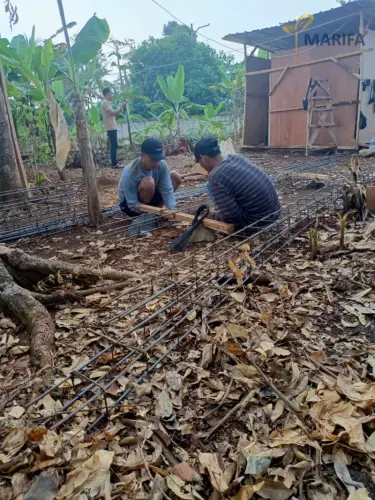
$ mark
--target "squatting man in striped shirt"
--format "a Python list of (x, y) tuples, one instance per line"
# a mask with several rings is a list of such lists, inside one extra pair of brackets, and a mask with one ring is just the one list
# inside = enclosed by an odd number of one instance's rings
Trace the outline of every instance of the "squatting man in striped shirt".
[(135, 160), (124, 168), (119, 183), (119, 205), (122, 211), (131, 217), (136, 217), (141, 213), (137, 206), (143, 204), (159, 207), (164, 205), (169, 209), (176, 209), (176, 203), (174, 191), (178, 188), (181, 182), (181, 177), (176, 171), (170, 171), (164, 157), (162, 143), (156, 139), (148, 138), (142, 144), (140, 157)]
[(218, 211), (214, 215), (214, 219), (234, 224), (235, 230), (238, 231), (248, 226), (255, 225), (249, 228), (246, 232), (255, 232), (277, 220), (280, 215), (280, 204), (276, 190), (269, 176), (243, 156), (238, 154), (230, 154), (225, 158), (222, 154), (216, 138), (207, 137), (200, 140), (195, 147), (195, 160), (209, 173), (207, 189)]

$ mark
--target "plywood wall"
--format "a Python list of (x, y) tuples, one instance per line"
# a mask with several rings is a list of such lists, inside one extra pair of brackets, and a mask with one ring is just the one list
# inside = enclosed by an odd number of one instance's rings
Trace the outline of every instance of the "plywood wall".
[[(307, 62), (308, 65), (287, 70), (283, 79), (270, 98), (270, 147), (305, 147), (307, 134), (307, 112), (303, 110), (302, 102), (305, 96), (310, 78), (328, 78), (332, 97), (333, 103), (358, 99), (359, 80), (344, 69), (332, 61), (310, 64), (314, 60), (360, 50), (360, 46), (326, 46), (302, 47), (296, 55), (294, 51), (285, 51), (277, 52), (271, 59), (271, 68), (280, 68), (280, 71), (270, 73), (270, 90), (274, 87), (279, 78), (284, 67)], [(357, 110), (357, 104), (351, 104), (334, 107), (334, 117), (338, 146), (342, 148), (354, 148)], [(355, 72), (359, 73), (360, 55), (354, 55), (340, 60)], [(327, 132), (320, 134), (316, 143), (323, 146), (333, 143)]]
[[(364, 144), (369, 143), (371, 139), (375, 136), (375, 104), (368, 104), (370, 92), (370, 88), (367, 88), (362, 94), (361, 109), (367, 120), (367, 127), (359, 132), (359, 143)], [(369, 29), (368, 32), (365, 36), (365, 44), (366, 48), (374, 48), (373, 52), (367, 52), (363, 54), (363, 78), (373, 81), (375, 80), (375, 31)]]
[[(268, 105), (269, 73), (259, 75), (247, 76), (244, 124), (243, 145), (248, 146), (256, 146), (264, 144), (268, 133)], [(246, 69), (247, 72), (264, 70), (271, 68), (271, 61), (269, 60), (250, 56), (247, 58)]]

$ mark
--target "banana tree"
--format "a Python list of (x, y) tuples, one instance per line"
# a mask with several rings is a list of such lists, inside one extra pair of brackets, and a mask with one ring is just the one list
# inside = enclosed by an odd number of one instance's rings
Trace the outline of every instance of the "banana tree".
[(231, 119), (233, 126), (233, 137), (235, 138), (240, 135), (240, 123), (242, 123), (244, 104), (245, 72), (243, 64), (238, 64), (238, 70), (228, 73), (221, 69), (222, 77), (221, 81), (218, 85), (214, 85), (227, 97), (224, 102), (226, 110), (228, 110), (231, 114)]
[(176, 76), (169, 75), (166, 81), (159, 75), (157, 79), (158, 84), (165, 97), (171, 104), (165, 111), (173, 114), (177, 133), (180, 136), (180, 120), (189, 118), (188, 117), (186, 110), (194, 106), (184, 95), (185, 85), (185, 77), (184, 66), (180, 65), (175, 75)]
[(103, 43), (107, 41), (110, 32), (108, 24), (106, 20), (97, 18), (95, 15), (90, 19), (78, 34), (73, 45), (71, 46), (62, 0), (57, 0), (60, 15), (64, 32), (67, 49), (59, 61), (59, 67), (60, 71), (68, 80), (72, 90), (70, 96), (70, 100), (73, 112), (74, 121), (76, 126), (77, 137), (88, 197), (88, 210), (89, 220), (93, 225), (98, 225), (102, 217), (97, 185), (96, 175), (86, 114), (83, 97), (80, 91), (80, 73), (79, 69), (82, 65), (86, 65), (98, 55)]
[(54, 59), (58, 56), (58, 49), (54, 47), (51, 39), (45, 40), (42, 45), (36, 43), (35, 32), (34, 26), (30, 38), (20, 34), (11, 40), (9, 47), (18, 62), (17, 66), (8, 74), (8, 90), (11, 96), (16, 97), (19, 92), (24, 96), (18, 101), (27, 113), (31, 112), (31, 125), (29, 129), (34, 147), (37, 143), (35, 139), (43, 129), (50, 145), (50, 149), (56, 156), (56, 162), (60, 178), (65, 181), (64, 165), (70, 148), (67, 132), (67, 125), (64, 117), (51, 91), (51, 82), (56, 76), (58, 69), (53, 63)]
[(225, 102), (220, 102), (216, 108), (210, 103), (203, 107), (203, 115), (196, 116), (195, 118), (201, 121), (199, 129), (199, 135), (201, 136), (212, 135), (218, 137), (219, 141), (226, 139), (228, 134), (227, 133), (224, 122), (217, 120), (216, 119), (222, 108)]

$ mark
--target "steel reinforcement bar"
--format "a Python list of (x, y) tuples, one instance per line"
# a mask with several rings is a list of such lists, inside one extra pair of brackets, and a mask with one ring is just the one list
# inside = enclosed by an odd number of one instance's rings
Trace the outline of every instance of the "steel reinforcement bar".
[[(20, 238), (42, 236), (63, 232), (88, 222), (86, 203), (86, 195), (84, 191), (83, 182), (78, 182), (41, 186), (29, 189), (14, 190), (0, 194), (0, 242), (14, 241)], [(298, 177), (298, 173), (315, 170), (323, 168), (328, 169), (342, 164), (350, 157), (345, 154), (336, 154), (310, 161), (296, 164), (282, 170), (282, 172), (273, 178), (278, 189), (290, 185), (291, 180)], [(177, 200), (181, 201), (187, 198), (202, 195), (205, 191), (204, 184), (175, 193)], [(118, 207), (114, 206), (102, 210), (107, 225), (117, 223), (107, 219), (120, 213)]]
[[(214, 242), (211, 246), (212, 256), (207, 262), (199, 263), (202, 252), (197, 252), (194, 259), (189, 258), (181, 261), (178, 266), (170, 266), (149, 278), (150, 295), (133, 306), (111, 317), (98, 327), (105, 331), (104, 338), (111, 338), (110, 326), (121, 318), (134, 318), (137, 311), (143, 318), (134, 325), (129, 324), (121, 337), (113, 340), (109, 346), (94, 356), (85, 364), (60, 381), (30, 404), (34, 404), (48, 394), (57, 395), (64, 404), (60, 413), (46, 417), (45, 423), (55, 429), (68, 424), (78, 413), (87, 411), (91, 413), (91, 423), (86, 431), (90, 431), (109, 416), (152, 371), (197, 328), (211, 315), (216, 308), (227, 301), (232, 290), (233, 277), (228, 268), (228, 259), (243, 259), (244, 263), (250, 254), (261, 265), (288, 244), (293, 237), (315, 222), (316, 217), (320, 214), (340, 210), (341, 187), (333, 187), (328, 191), (307, 197), (302, 205), (295, 202), (290, 213), (268, 227), (251, 226), (246, 230), (259, 230), (256, 235), (244, 236), (239, 242), (235, 237), (244, 232), (229, 236), (220, 241), (220, 252)], [(131, 368), (138, 362), (143, 362), (145, 368), (111, 404), (107, 403), (108, 389), (123, 376), (131, 377)], [(111, 368), (94, 381), (91, 376), (103, 356), (108, 358), (107, 363)], [(77, 392), (72, 399), (67, 399), (65, 395), (68, 383)], [(151, 314), (147, 312), (147, 305), (153, 301), (158, 302), (157, 310)], [(146, 334), (145, 329), (159, 318), (162, 320), (152, 332)], [(137, 344), (136, 334), (143, 332), (141, 344)], [(225, 240), (232, 243), (222, 251)], [(160, 355), (159, 346), (163, 346), (164, 352)]]

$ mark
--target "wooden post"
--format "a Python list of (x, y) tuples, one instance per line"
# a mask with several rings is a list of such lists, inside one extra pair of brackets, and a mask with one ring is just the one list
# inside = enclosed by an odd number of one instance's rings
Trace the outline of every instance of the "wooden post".
[(245, 73), (244, 98), (244, 107), (243, 120), (242, 141), (242, 146), (244, 146), (245, 142), (245, 137), (246, 117), (247, 97), (247, 82), (248, 78), (246, 74), (247, 72), (247, 47), (245, 43), (244, 45), (244, 57), (245, 69)]
[[(130, 117), (129, 115), (130, 113), (129, 104), (126, 99), (124, 99), (126, 104), (126, 118), (128, 131), (130, 147), (132, 148), (133, 147), (133, 143), (131, 129)], [(121, 87), (122, 92), (126, 91), (125, 90), (125, 85), (123, 79), (120, 63), (120, 54), (117, 46), (115, 46), (117, 62)], [(125, 74), (125, 79), (126, 77), (126, 72)]]
[[(272, 98), (271, 85), (271, 74), (270, 72), (268, 77), (269, 79), (269, 84), (268, 107), (268, 136), (267, 140), (268, 144), (267, 143), (268, 148), (270, 148), (271, 142), (271, 125), (270, 121), (271, 115), (271, 102)], [(271, 63), (271, 69), (272, 67), (272, 61)], [(270, 59), (271, 61), (271, 56)]]
[[(362, 95), (363, 93), (362, 89), (363, 69), (363, 52), (361, 52), (360, 57), (360, 68), (359, 72), (360, 78), (359, 82), (358, 101), (359, 101), (357, 109), (357, 115), (356, 136), (356, 148), (359, 149), (360, 120), (361, 110)], [(364, 26), (364, 13), (362, 8), (360, 11), (360, 18), (359, 33), (363, 38), (365, 33)]]
[(15, 129), (15, 127), (7, 93), (6, 83), (2, 67), (1, 58), (0, 59), (0, 84), (2, 92), (4, 96), (6, 109), (7, 111), (10, 129), (13, 145), (15, 156), (19, 177), (21, 183), (21, 187), (28, 189), (29, 187), (28, 181), (21, 154)]

